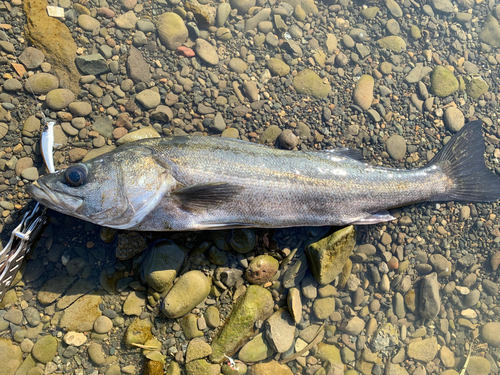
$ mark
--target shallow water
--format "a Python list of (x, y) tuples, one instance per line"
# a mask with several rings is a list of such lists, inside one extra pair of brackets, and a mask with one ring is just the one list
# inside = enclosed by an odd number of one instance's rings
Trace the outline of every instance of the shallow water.
[[(484, 122), (486, 166), (498, 174), (500, 128), (498, 119), (500, 46), (500, 6), (493, 1), (389, 1), (382, 2), (314, 1), (236, 1), (226, 5), (210, 1), (205, 4), (157, 1), (90, 1), (49, 3), (65, 8), (65, 29), (60, 23), (42, 30), (44, 2), (14, 0), (0, 4), (2, 81), (0, 121), (0, 226), (3, 245), (25, 211), (34, 206), (24, 188), (45, 171), (39, 149), (41, 107), (45, 117), (57, 120), (54, 162), (59, 170), (120, 141), (148, 131), (163, 136), (188, 134), (231, 137), (288, 149), (311, 150), (345, 147), (361, 149), (366, 163), (409, 169), (424, 166), (463, 124), (480, 117)], [(219, 243), (212, 233), (119, 234), (105, 243), (100, 227), (51, 211), (49, 222), (17, 280), (0, 305), (0, 363), (8, 363), (0, 374), (179, 374), (232, 374), (230, 366), (210, 357), (210, 347), (188, 337), (197, 336), (210, 345), (234, 309), (236, 297), (243, 295), (250, 285), (244, 273), (252, 259), (265, 253), (279, 260), (280, 270), (265, 287), (276, 310), (286, 306), (291, 283), (284, 272), (303, 256), (305, 247), (325, 234), (318, 228), (256, 230), (256, 247), (242, 255), (227, 246), (227, 233), (220, 234)], [(500, 325), (497, 301), (500, 229), (498, 204), (450, 203), (421, 204), (391, 211), (396, 221), (357, 228), (357, 244), (343, 275), (325, 286), (318, 284), (309, 270), (297, 272), (296, 286), (301, 296), (302, 312), (297, 325), (282, 317), (278, 337), (269, 337), (269, 322), (255, 321), (255, 339), (243, 350), (231, 355), (242, 374), (292, 373), (297, 374), (390, 374), (461, 373), (472, 345), (468, 374), (498, 373)], [(161, 311), (162, 296), (140, 277), (146, 249), (161, 239), (170, 239), (187, 253), (175, 276), (197, 269), (212, 278), (211, 292), (183, 318), (168, 319)], [(138, 337), (139, 346), (127, 347), (126, 329), (137, 322), (152, 323), (146, 340)], [(115, 258), (119, 241), (130, 251), (140, 252), (126, 261)], [(22, 90), (27, 80), (13, 63), (22, 63), (31, 77), (29, 91)], [(310, 351), (286, 363), (286, 359), (314, 340)], [(28, 40), (37, 41), (37, 30), (46, 44), (27, 51)], [(291, 348), (278, 353), (274, 347), (293, 336)], [(81, 57), (100, 53), (98, 61), (86, 66)], [(25, 30), (29, 9), (43, 9), (30, 15), (34, 29)], [(221, 320), (207, 313), (208, 307), (216, 307)], [(33, 80), (43, 72), (51, 74), (41, 83)], [(56, 55), (61, 45), (68, 62)], [(438, 284), (426, 281), (436, 271)], [(314, 339), (320, 327), (325, 330), (323, 338)], [(73, 89), (49, 93), (46, 88)], [(70, 63), (69, 74), (58, 66)], [(159, 16), (171, 11), (181, 16)], [(75, 56), (81, 70), (73, 67)]]

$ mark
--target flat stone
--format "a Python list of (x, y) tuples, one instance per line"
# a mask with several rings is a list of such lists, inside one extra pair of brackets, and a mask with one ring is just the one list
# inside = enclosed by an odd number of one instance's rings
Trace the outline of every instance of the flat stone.
[(279, 353), (284, 353), (292, 346), (294, 339), (295, 327), (295, 323), (292, 317), (286, 309), (283, 308), (278, 310), (270, 317), (265, 321), (265, 337), (274, 350)]
[(146, 297), (145, 293), (138, 291), (132, 291), (127, 297), (123, 305), (123, 310), (124, 314), (129, 315), (133, 315), (138, 316), (142, 314), (143, 308), (146, 304)]
[(2, 363), (2, 375), (14, 375), (23, 362), (23, 355), (21, 350), (19, 346), (15, 345), (8, 339), (4, 338), (0, 338), (0, 363)]
[(54, 358), (57, 353), (58, 342), (56, 338), (50, 335), (46, 335), (38, 339), (33, 347), (32, 352), (33, 357), (38, 361), (45, 364), (49, 363)]
[[(141, 51), (131, 45), (129, 55), (127, 59), (127, 67), (130, 78), (136, 83), (143, 82), (148, 83), (151, 79), (151, 73), (149, 67), (149, 65), (144, 58)], [(128, 91), (127, 89), (123, 91)]]
[(47, 93), (45, 102), (47, 106), (51, 109), (56, 111), (64, 109), (72, 102), (75, 100), (74, 93), (67, 89), (55, 89)]
[(137, 17), (133, 11), (129, 11), (124, 14), (119, 15), (119, 16), (114, 19), (117, 28), (122, 29), (130, 30), (135, 28), (138, 19)]
[(198, 38), (195, 43), (194, 50), (196, 53), (202, 60), (211, 65), (218, 65), (219, 61), (218, 53), (214, 46), (205, 40), (200, 38)]
[(438, 345), (436, 337), (432, 337), (427, 339), (421, 340), (417, 340), (410, 342), (407, 348), (407, 353), (408, 357), (412, 358), (419, 361), (426, 363), (432, 361), (436, 357), (438, 350)]
[(83, 332), (91, 330), (96, 319), (102, 314), (99, 305), (102, 301), (102, 296), (95, 294), (88, 294), (81, 297), (65, 310), (63, 315), (58, 325), (61, 328), (65, 328), (69, 331)]
[(43, 62), (45, 57), (43, 52), (37, 48), (31, 47), (26, 47), (23, 52), (18, 58), (21, 63), (28, 69), (30, 70), (38, 68)]
[(86, 55), (77, 57), (75, 60), (76, 65), (80, 70), (83, 74), (92, 75), (96, 76), (107, 72), (109, 69), (105, 59), (101, 54), (97, 53), (96, 54)]
[(157, 91), (149, 89), (147, 89), (140, 92), (140, 93), (136, 95), (136, 100), (143, 106), (148, 110), (151, 109), (155, 108), (160, 104), (161, 100), (160, 94)]

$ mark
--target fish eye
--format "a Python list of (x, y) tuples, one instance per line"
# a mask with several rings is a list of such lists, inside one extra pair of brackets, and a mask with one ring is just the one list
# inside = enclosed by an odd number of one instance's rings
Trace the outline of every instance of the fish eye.
[(77, 187), (83, 185), (86, 181), (88, 171), (85, 165), (81, 164), (77, 164), (67, 168), (64, 173), (64, 177), (67, 183), (73, 187)]

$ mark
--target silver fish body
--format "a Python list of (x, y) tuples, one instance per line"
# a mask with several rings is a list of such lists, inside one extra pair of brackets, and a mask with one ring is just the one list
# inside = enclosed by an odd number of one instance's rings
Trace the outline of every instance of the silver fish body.
[(360, 161), (348, 150), (306, 151), (287, 151), (236, 140), (212, 137), (180, 137), (151, 139), (132, 142), (91, 160), (40, 178), (28, 191), (37, 200), (55, 210), (104, 226), (120, 229), (162, 231), (220, 229), (244, 227), (272, 227), (342, 225), (351, 223), (369, 224), (393, 219), (385, 210), (419, 202), (456, 200), (491, 201), (500, 199), (500, 179), (485, 167), (481, 122), (477, 120), (462, 128), (426, 167), (415, 170), (405, 170), (377, 167)]

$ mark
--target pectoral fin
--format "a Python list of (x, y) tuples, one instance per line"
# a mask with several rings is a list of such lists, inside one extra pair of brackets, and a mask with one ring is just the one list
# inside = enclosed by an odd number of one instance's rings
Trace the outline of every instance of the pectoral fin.
[(193, 211), (211, 209), (231, 201), (242, 191), (244, 187), (239, 185), (223, 182), (216, 182), (212, 183), (199, 184), (179, 189), (171, 193), (171, 197), (178, 200), (180, 207), (184, 210), (189, 211)]
[(357, 225), (367, 225), (376, 224), (382, 222), (391, 221), (396, 219), (395, 217), (391, 215), (388, 211), (382, 211), (375, 213), (359, 219), (354, 222), (350, 224)]

